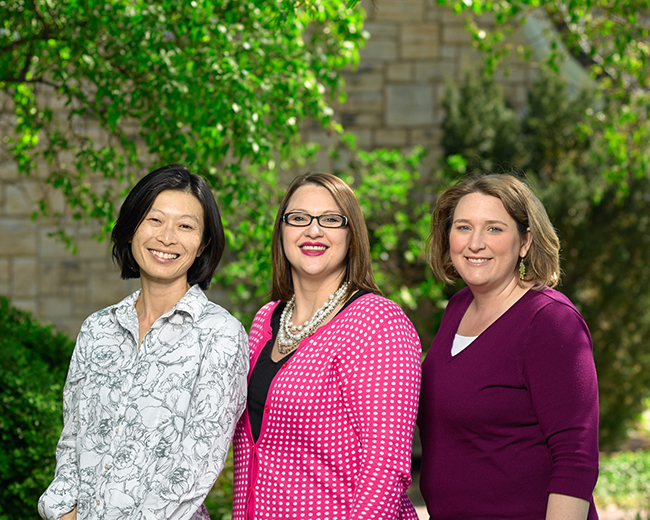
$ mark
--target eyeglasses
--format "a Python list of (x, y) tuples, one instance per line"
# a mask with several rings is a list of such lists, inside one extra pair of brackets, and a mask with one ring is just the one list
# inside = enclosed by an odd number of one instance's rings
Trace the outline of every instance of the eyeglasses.
[(309, 214), (300, 212), (291, 212), (283, 215), (282, 214), (281, 221), (289, 225), (299, 227), (307, 227), (316, 219), (319, 226), (326, 228), (339, 228), (347, 225), (348, 220), (346, 216), (335, 214), (326, 214), (317, 216), (313, 216)]

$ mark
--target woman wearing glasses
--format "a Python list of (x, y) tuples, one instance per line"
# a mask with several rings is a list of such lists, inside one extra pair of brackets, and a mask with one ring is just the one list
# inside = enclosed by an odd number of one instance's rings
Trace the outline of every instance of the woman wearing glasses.
[(237, 427), (234, 441), (235, 467), (234, 519), (417, 519), (416, 513), (405, 492), (410, 483), (410, 452), (420, 386), (420, 343), (415, 329), (397, 305), (381, 296), (372, 274), (366, 225), (353, 192), (344, 182), (331, 174), (311, 173), (295, 179), (282, 200), (274, 228), (272, 251), (273, 274), (272, 301), (257, 313), (250, 332), (250, 363), (248, 406)]

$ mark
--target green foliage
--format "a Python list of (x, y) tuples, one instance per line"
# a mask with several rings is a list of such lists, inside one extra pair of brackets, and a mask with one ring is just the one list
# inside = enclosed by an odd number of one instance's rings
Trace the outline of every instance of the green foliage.
[[(115, 214), (116, 200), (151, 163), (183, 162), (206, 177), (222, 201), (227, 218), (234, 215), (230, 207), (260, 206), (256, 196), (265, 195), (266, 175), (250, 178), (240, 172), (244, 164), (273, 171), (298, 143), (298, 126), (306, 117), (335, 132), (340, 130), (328, 101), (332, 96), (342, 98), (340, 70), (356, 62), (358, 48), (363, 42), (362, 11), (341, 0), (315, 0), (306, 3), (289, 0), (231, 0), (180, 2), (168, 0), (153, 3), (140, 0), (69, 1), (65, 2), (0, 0), (0, 95), (12, 100), (16, 132), (4, 140), (23, 174), (34, 172), (38, 159), (46, 159), (52, 167), (46, 181), (64, 194), (69, 209), (57, 214), (46, 200), (41, 201), (41, 212), (61, 219), (67, 215), (80, 221), (97, 220), (103, 226), (101, 235), (110, 230)], [(43, 101), (53, 91), (67, 107), (65, 121), (55, 116)], [(87, 120), (99, 124), (106, 136), (106, 143), (97, 142), (84, 133)], [(114, 182), (96, 182), (98, 177)]]
[[(520, 166), (522, 157), (524, 153), (523, 144), (520, 138), (520, 123), (513, 111), (507, 109), (505, 101), (498, 85), (488, 77), (476, 77), (468, 73), (458, 89), (452, 82), (447, 85), (445, 97), (442, 104), (447, 115), (440, 126), (443, 131), (441, 145), (447, 155), (462, 155), (468, 159), (468, 168), (488, 171), (509, 166)], [(467, 99), (472, 95), (472, 104), (460, 103), (461, 99)]]
[[(551, 51), (544, 60), (554, 70), (559, 70), (568, 54), (576, 58), (594, 78), (596, 93), (600, 103), (584, 116), (585, 124), (583, 129), (595, 143), (592, 153), (594, 162), (602, 164), (602, 176), (622, 194), (630, 191), (629, 176), (646, 176), (650, 169), (650, 44), (650, 10), (647, 0), (571, 0), (567, 2), (556, 2), (552, 0), (512, 0), (507, 2), (490, 0), (438, 0), (439, 3), (449, 5), (458, 13), (467, 13), (467, 27), (473, 33), (475, 46), (483, 51), (485, 71), (491, 73), (495, 71), (502, 59), (512, 51), (514, 44), (506, 37), (532, 17), (547, 19), (551, 28), (546, 35), (551, 44)], [(479, 22), (489, 17), (494, 19), (496, 27), (488, 28)], [(532, 54), (529, 49), (517, 47), (521, 54), (528, 57)]]
[(43, 326), (26, 313), (17, 310), (11, 306), (6, 298), (0, 298), (0, 379), (3, 383), (0, 393), (0, 519), (37, 517), (36, 506), (38, 498), (53, 478), (55, 463), (55, 448), (62, 425), (62, 386), (74, 344), (69, 338), (47, 326)]
[(445, 298), (442, 292), (442, 285), (435, 280), (425, 260), (425, 244), (430, 225), (430, 209), (436, 184), (430, 178), (425, 184), (420, 175), (425, 150), (418, 148), (407, 154), (394, 150), (379, 149), (372, 151), (358, 150), (353, 136), (347, 136), (345, 141), (349, 148), (349, 160), (343, 164), (344, 168), (336, 173), (354, 189), (364, 215), (369, 235), (373, 267), (378, 285), (386, 296), (401, 305), (416, 326), (425, 346), (431, 341), (441, 319)]
[(612, 504), (623, 510), (645, 510), (646, 514), (650, 514), (650, 451), (643, 451), (639, 452), (622, 452), (609, 456), (601, 457), (599, 478), (594, 494), (598, 503), (606, 506)]
[(212, 489), (206, 498), (204, 503), (210, 515), (211, 520), (230, 520), (232, 516), (233, 489), (234, 466), (232, 448), (229, 452), (224, 468)]
[[(644, 409), (650, 383), (650, 353), (646, 339), (650, 334), (650, 238), (647, 232), (650, 227), (650, 176), (638, 176), (632, 168), (624, 179), (630, 193), (623, 197), (618, 187), (607, 183), (605, 176), (607, 165), (597, 159), (602, 156), (602, 140), (586, 134), (583, 130), (589, 124), (591, 111), (596, 103), (592, 94), (585, 92), (578, 97), (570, 97), (563, 83), (551, 73), (543, 73), (529, 94), (527, 113), (518, 138), (527, 152), (520, 164), (542, 200), (561, 239), (563, 276), (560, 288), (580, 309), (593, 335), (595, 360), (599, 377), (601, 447), (612, 447), (624, 438), (629, 425)], [(509, 161), (503, 147), (493, 147), (493, 142), (486, 136), (483, 148), (471, 142), (464, 148), (456, 146), (452, 157), (480, 170), (484, 163), (516, 163), (515, 156)], [(462, 104), (466, 112), (472, 112), (476, 104), (486, 102), (478, 91), (484, 92), (484, 80), (467, 80), (460, 96), (447, 102)], [(486, 126), (505, 117), (500, 116), (491, 120), (471, 120), (473, 125)], [(450, 142), (465, 143), (464, 135), (450, 134), (445, 138)], [(475, 135), (490, 136), (490, 128), (473, 129)], [(453, 122), (446, 127), (462, 129), (465, 123)], [(458, 111), (450, 110), (447, 118), (463, 117)], [(481, 149), (480, 162), (475, 159), (476, 149)], [(501, 102), (502, 111), (510, 110)]]

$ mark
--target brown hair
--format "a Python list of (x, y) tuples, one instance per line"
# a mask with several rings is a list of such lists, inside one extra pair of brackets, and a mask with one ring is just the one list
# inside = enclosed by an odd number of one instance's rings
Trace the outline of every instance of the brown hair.
[(536, 289), (540, 289), (547, 285), (552, 287), (558, 284), (560, 273), (559, 253), (560, 243), (557, 235), (542, 204), (525, 182), (510, 174), (484, 174), (465, 179), (448, 188), (439, 196), (433, 213), (430, 234), (428, 240), (428, 258), (430, 266), (438, 279), (448, 284), (461, 277), (454, 270), (450, 255), (449, 237), (454, 212), (460, 199), (469, 194), (476, 193), (492, 196), (500, 199), (509, 215), (515, 220), (519, 233), (523, 237), (529, 228), (533, 240), (524, 261), (526, 272), (524, 280), (517, 279), (519, 283), (533, 282)]
[(332, 196), (342, 214), (348, 218), (347, 226), (350, 232), (350, 243), (347, 258), (345, 280), (350, 282), (347, 297), (360, 288), (378, 294), (382, 294), (376, 284), (371, 263), (369, 241), (364, 218), (354, 192), (346, 183), (334, 175), (327, 173), (310, 172), (294, 179), (283, 197), (275, 221), (272, 242), (272, 288), (271, 299), (286, 302), (290, 300), (294, 292), (291, 265), (288, 261), (284, 252), (282, 241), (282, 216), (286, 211), (290, 199), (297, 189), (305, 185), (313, 185), (325, 188)]

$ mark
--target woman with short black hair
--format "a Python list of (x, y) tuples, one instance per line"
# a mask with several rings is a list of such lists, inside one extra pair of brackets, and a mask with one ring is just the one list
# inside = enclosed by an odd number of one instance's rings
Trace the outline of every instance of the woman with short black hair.
[(55, 479), (39, 500), (39, 513), (47, 520), (102, 519), (153, 519), (197, 520), (208, 516), (202, 503), (224, 465), (236, 421), (242, 413), (245, 402), (248, 365), (247, 337), (242, 325), (224, 309), (209, 301), (201, 289), (207, 289), (223, 252), (225, 241), (219, 211), (206, 181), (179, 165), (168, 165), (151, 173), (138, 182), (124, 202), (112, 234), (113, 256), (124, 278), (140, 278), (142, 288), (119, 303), (94, 313), (82, 324), (64, 388), (64, 426), (58, 446)]

